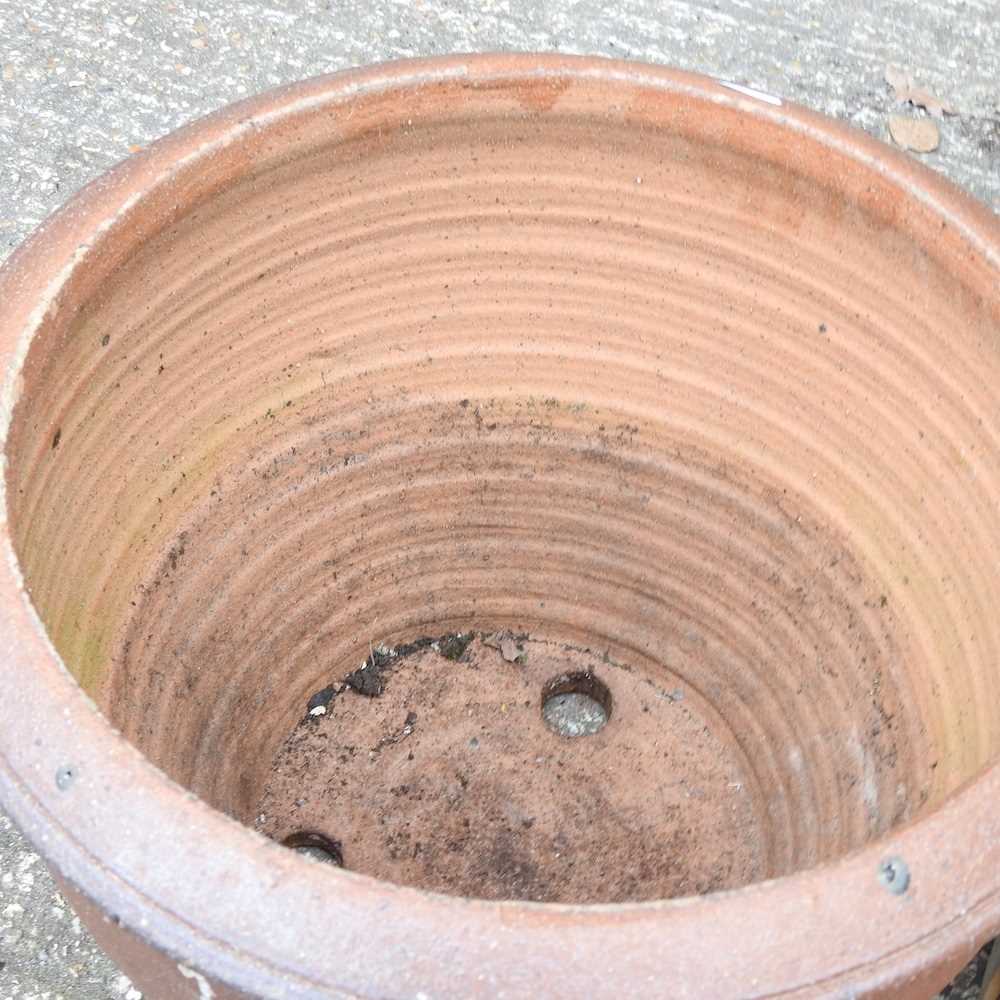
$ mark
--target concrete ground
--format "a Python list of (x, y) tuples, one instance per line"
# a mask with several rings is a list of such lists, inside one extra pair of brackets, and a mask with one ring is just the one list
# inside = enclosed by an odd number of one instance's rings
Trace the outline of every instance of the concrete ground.
[[(604, 54), (667, 64), (718, 75), (790, 98), (886, 138), (890, 112), (923, 113), (897, 107), (883, 74), (888, 63), (899, 64), (957, 113), (940, 121), (940, 147), (922, 158), (1000, 212), (1000, 0), (616, 0), (464, 0), (289, 0), (255, 3), (238, 0), (52, 0), (0, 0), (0, 260), (83, 184), (162, 134), (240, 97), (295, 79), (374, 61), (457, 51), (512, 49)], [(0, 814), (0, 1000), (100, 1000), (141, 995), (101, 954), (56, 891), (40, 860)], [(977, 996), (972, 968), (950, 995), (955, 1000)]]

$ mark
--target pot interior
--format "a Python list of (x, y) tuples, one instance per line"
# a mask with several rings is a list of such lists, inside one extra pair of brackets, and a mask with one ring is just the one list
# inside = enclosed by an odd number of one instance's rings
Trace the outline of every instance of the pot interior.
[(50, 314), (30, 350), (8, 450), (8, 504), (18, 555), (33, 601), (62, 659), (114, 725), (168, 775), (217, 808), (279, 840), (310, 833), (340, 850), (345, 867), (394, 881), (471, 896), (587, 903), (658, 898), (731, 888), (835, 859), (933, 807), (997, 756), (1000, 592), (997, 447), (998, 321), (987, 272), (933, 214), (871, 171), (805, 137), (681, 95), (612, 103), (597, 85), (578, 84), (566, 104), (502, 90), (461, 103), (449, 84), (397, 103), (358, 99), (358, 112), (287, 130), (227, 173), (177, 186), (176, 207), (140, 239), (119, 234), (114, 266), (85, 262), (100, 278)]

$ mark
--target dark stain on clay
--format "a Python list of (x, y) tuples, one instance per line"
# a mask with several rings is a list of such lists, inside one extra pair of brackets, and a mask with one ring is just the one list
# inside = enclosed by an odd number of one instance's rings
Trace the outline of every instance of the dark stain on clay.
[(168, 552), (167, 557), (171, 571), (176, 572), (179, 562), (186, 550), (188, 535), (187, 531), (182, 531), (178, 536), (177, 541)]

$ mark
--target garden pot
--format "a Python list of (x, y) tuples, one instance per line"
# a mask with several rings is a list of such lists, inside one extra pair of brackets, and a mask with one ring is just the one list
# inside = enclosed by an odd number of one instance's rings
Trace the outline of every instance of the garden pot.
[(847, 127), (750, 88), (656, 67), (566, 56), (484, 55), (399, 63), (305, 82), (231, 107), (158, 142), (83, 190), (12, 257), (0, 277), (5, 551), (0, 578), (0, 795), (98, 939), (149, 998), (930, 997), (1000, 926), (1000, 404), (1000, 224), (990, 212), (914, 161)]

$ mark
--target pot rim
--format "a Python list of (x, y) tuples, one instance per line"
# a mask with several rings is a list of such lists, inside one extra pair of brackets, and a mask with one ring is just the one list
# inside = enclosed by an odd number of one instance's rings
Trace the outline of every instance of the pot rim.
[[(30, 602), (13, 548), (4, 507), (0, 507), (4, 558), (0, 567), (0, 681), (10, 706), (10, 722), (0, 730), (0, 801), (53, 867), (103, 909), (175, 960), (249, 993), (280, 997), (494, 995), (533, 997), (553, 993), (609, 997), (647, 993), (680, 997), (841, 995), (915, 982), (937, 969), (940, 982), (1000, 926), (1000, 764), (994, 763), (927, 815), (832, 863), (734, 890), (697, 897), (643, 903), (583, 906), (467, 900), (394, 885), (355, 873), (311, 865), (207, 805), (171, 780), (117, 733), (65, 669)], [(137, 219), (151, 196), (189, 198), (222, 150), (238, 151), (251, 135), (267, 137), (290, 121), (327, 113), (366, 94), (397, 93), (448, 81), (500, 89), (564, 80), (678, 96), (704, 108), (723, 107), (788, 130), (787, 159), (805, 144), (835, 153), (938, 216), (1000, 275), (1000, 218), (920, 163), (855, 130), (778, 98), (707, 77), (639, 63), (565, 55), (485, 54), (404, 61), (315, 78), (232, 105), (173, 133), (88, 185), (17, 249), (0, 274), (0, 358), (5, 371), (0, 406), (0, 435), (5, 442), (19, 390), (19, 374), (34, 332), (58, 314), (68, 283), (101, 263), (109, 237), (133, 243), (144, 237)], [(888, 856), (904, 858), (911, 876), (908, 891), (894, 896), (878, 881), (879, 864)]]

